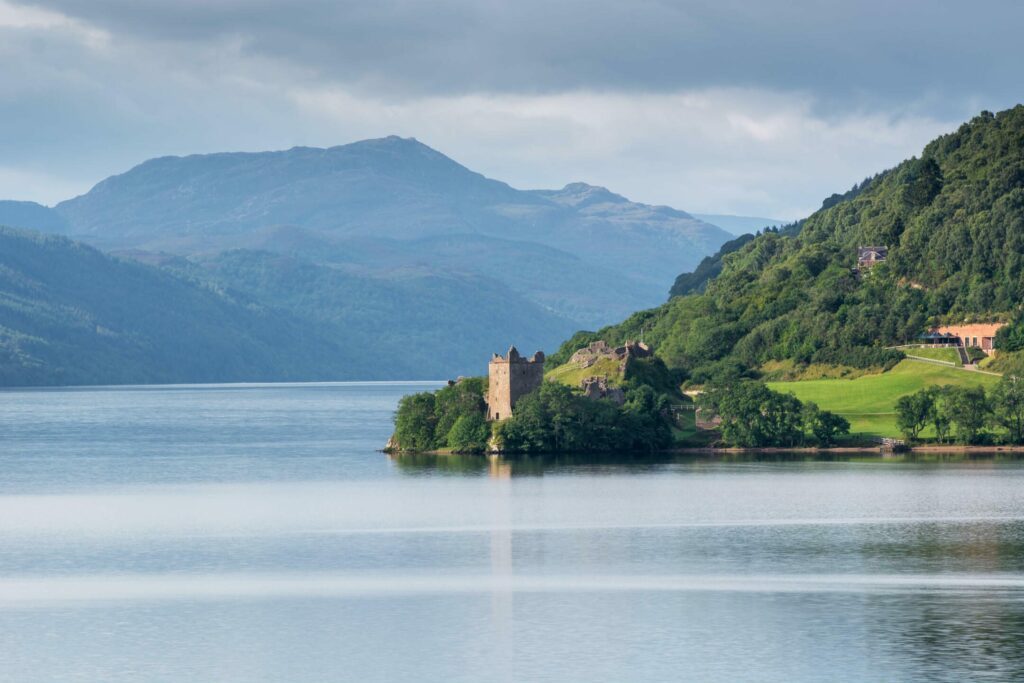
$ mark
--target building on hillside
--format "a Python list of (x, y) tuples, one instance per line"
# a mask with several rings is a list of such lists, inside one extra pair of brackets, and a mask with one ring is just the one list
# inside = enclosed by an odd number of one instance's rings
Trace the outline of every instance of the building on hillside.
[[(968, 348), (972, 347), (980, 349), (989, 355), (994, 355), (994, 339), (997, 331), (1007, 323), (977, 323), (975, 324), (953, 325), (940, 326), (930, 330), (931, 340), (944, 339), (945, 343)], [(925, 339), (929, 340), (929, 335), (925, 335)]]
[(489, 420), (501, 420), (511, 417), (516, 403), (523, 396), (540, 387), (543, 380), (545, 356), (540, 350), (529, 359), (522, 357), (513, 345), (505, 357), (495, 353), (488, 365), (488, 375), (489, 379), (487, 400)]
[(877, 264), (887, 260), (888, 250), (888, 246), (862, 246), (858, 248), (858, 269), (869, 269)]

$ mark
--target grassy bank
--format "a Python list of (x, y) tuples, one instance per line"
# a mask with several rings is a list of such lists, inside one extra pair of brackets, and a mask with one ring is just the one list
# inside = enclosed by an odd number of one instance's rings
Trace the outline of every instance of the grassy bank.
[(918, 347), (901, 347), (900, 350), (904, 352), (908, 357), (914, 357), (944, 362), (960, 367), (962, 363), (959, 352), (956, 348), (938, 348)]
[(561, 383), (573, 387), (578, 387), (585, 378), (594, 376), (607, 378), (610, 384), (617, 385), (622, 383), (622, 373), (620, 369), (621, 362), (613, 358), (601, 358), (594, 365), (587, 367), (581, 367), (569, 362), (545, 373), (545, 379)]
[(976, 386), (993, 387), (998, 381), (999, 377), (911, 359), (906, 359), (888, 372), (849, 380), (833, 379), (793, 382), (773, 382), (768, 385), (776, 391), (792, 393), (801, 401), (812, 401), (824, 409), (840, 414), (850, 422), (852, 434), (876, 436), (900, 437), (900, 432), (896, 425), (895, 404), (898, 399), (931, 385)]

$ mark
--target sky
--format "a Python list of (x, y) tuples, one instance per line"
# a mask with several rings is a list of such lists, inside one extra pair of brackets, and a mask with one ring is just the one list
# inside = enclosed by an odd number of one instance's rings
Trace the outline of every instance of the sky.
[(576, 180), (605, 186), (632, 199), (694, 212), (751, 215), (787, 220), (807, 216), (827, 196), (920, 152), (924, 144), (983, 110), (999, 111), (1021, 102), (1024, 85), (1019, 30), (1024, 24), (1024, 3), (1014, 0), (951, 1), (703, 0), (359, 0), (0, 0), (0, 197), (53, 203), (84, 192), (99, 181), (155, 156), (335, 145), (392, 134), (416, 138), (471, 168), (520, 188), (557, 188)]

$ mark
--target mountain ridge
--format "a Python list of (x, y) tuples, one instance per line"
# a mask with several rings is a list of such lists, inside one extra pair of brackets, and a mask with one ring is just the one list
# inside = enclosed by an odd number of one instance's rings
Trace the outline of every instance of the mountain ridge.
[[(440, 379), (486, 363), (485, 349), (497, 350), (511, 338), (524, 345), (549, 345), (571, 329), (570, 323), (517, 297), (496, 281), (456, 273), (443, 279), (413, 271), (390, 281), (349, 274), (293, 257), (259, 252), (229, 252), (197, 262), (171, 255), (153, 259), (153, 265), (111, 255), (66, 237), (0, 227), (0, 386), (397, 379)], [(418, 343), (381, 323), (394, 316), (406, 318), (423, 331)], [(450, 306), (476, 305), (474, 320), (455, 321)], [(446, 295), (425, 301), (417, 293), (423, 287)], [(506, 331), (499, 323), (504, 317), (516, 332)], [(465, 340), (453, 345), (451, 335)], [(511, 301), (516, 312), (506, 311)]]
[[(378, 240), (374, 258), (355, 264), (351, 255), (339, 257), (337, 247), (304, 256), (326, 265), (344, 264), (379, 272), (388, 268), (387, 246), (405, 254), (414, 246), (422, 252), (421, 266), (434, 262), (439, 273), (455, 266), (497, 279), (536, 304), (580, 325), (605, 325), (626, 312), (663, 301), (666, 282), (732, 237), (726, 232), (674, 208), (636, 203), (603, 187), (576, 182), (557, 190), (521, 190), (480, 174), (415, 139), (391, 136), (325, 148), (301, 147), (269, 152), (231, 152), (155, 158), (104, 180), (87, 193), (58, 204), (54, 209), (70, 223), (68, 234), (110, 251), (163, 252), (192, 257), (236, 249), (279, 249), (288, 254), (287, 240), (266, 238), (272, 231), (302, 231), (308, 242), (339, 245)], [(442, 241), (455, 235), (471, 235), (461, 262)], [(535, 262), (522, 247), (529, 243), (548, 250), (545, 258)], [(533, 271), (536, 287), (525, 287), (519, 271)], [(544, 282), (559, 282), (566, 296), (558, 297)]]

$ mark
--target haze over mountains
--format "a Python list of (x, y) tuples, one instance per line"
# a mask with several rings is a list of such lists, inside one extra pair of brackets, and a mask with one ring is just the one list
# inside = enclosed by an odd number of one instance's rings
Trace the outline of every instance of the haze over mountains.
[[(603, 188), (576, 183), (557, 191), (522, 191), (475, 173), (416, 140), (391, 137), (326, 149), (298, 148), (280, 152), (216, 154), (158, 158), (101, 182), (87, 194), (61, 203), (55, 209), (71, 224), (71, 234), (107, 250), (142, 249), (188, 255), (234, 248), (260, 249), (303, 256), (338, 265), (366, 269), (376, 274), (392, 272), (396, 265), (430, 268), (444, 264), (444, 273), (451, 273), (454, 246), (464, 245), (467, 254), (459, 269), (495, 278), (544, 307), (582, 326), (599, 324), (635, 308), (638, 302), (657, 303), (680, 268), (688, 269), (730, 237), (729, 233), (675, 209), (636, 204)], [(517, 271), (529, 260), (539, 283), (557, 276), (561, 296), (548, 296), (507, 273)], [(614, 279), (614, 297), (593, 291), (594, 283)], [(398, 263), (386, 258), (395, 250)]]
[(767, 227), (777, 227), (791, 222), (773, 218), (754, 217), (718, 214), (706, 214), (692, 213), (694, 217), (700, 220), (717, 226), (737, 236), (747, 234), (752, 234), (762, 230)]
[[(163, 341), (155, 329), (133, 327), (133, 320), (147, 319), (122, 310), (112, 326), (89, 299), (72, 299), (39, 268), (26, 272), (7, 258), (14, 279), (33, 282), (32, 304), (8, 295), (0, 309), (7, 354), (32, 370), (29, 383), (116, 381), (220, 381), (250, 379), (434, 378), (481, 370), (489, 353), (513, 342), (528, 348), (553, 348), (576, 328), (593, 328), (664, 300), (671, 281), (733, 236), (680, 210), (635, 203), (606, 189), (576, 182), (558, 190), (519, 190), (480, 175), (415, 140), (390, 137), (326, 149), (298, 148), (280, 152), (211, 154), (153, 159), (100, 183), (89, 192), (50, 209), (22, 202), (0, 202), (0, 224), (58, 233), (133, 260), (188, 287), (216, 294), (234, 315), (258, 309), (267, 335), (279, 323), (320, 350), (304, 352), (310, 363), (294, 365), (267, 359), (259, 373), (243, 363), (228, 373), (210, 373), (216, 362), (195, 371), (125, 372), (107, 379), (74, 369), (74, 349), (90, 343), (83, 336), (68, 346), (48, 338), (68, 339), (68, 328), (31, 326), (25, 314), (55, 302), (59, 311), (82, 311), (89, 325), (152, 351), (161, 343), (187, 344), (188, 324)], [(30, 236), (9, 233), (10, 250), (32, 254), (40, 247)], [(179, 294), (160, 291), (151, 304), (169, 312), (182, 304)], [(41, 368), (58, 362), (65, 368), (60, 379), (46, 381)], [(92, 269), (118, 271), (117, 259), (93, 259)], [(47, 248), (81, 252), (82, 248), (66, 241), (46, 242)], [(333, 353), (338, 362), (313, 362)]]

